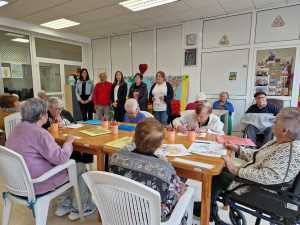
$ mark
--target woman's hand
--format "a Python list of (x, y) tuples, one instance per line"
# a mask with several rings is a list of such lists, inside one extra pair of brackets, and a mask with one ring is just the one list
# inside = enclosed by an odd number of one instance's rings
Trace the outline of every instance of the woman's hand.
[(208, 129), (203, 127), (199, 127), (201, 128), (196, 128), (195, 132), (198, 133), (207, 133), (208, 131)]
[(80, 102), (81, 104), (85, 104), (85, 101), (81, 99)]
[(76, 137), (72, 135), (68, 135), (67, 140), (66, 138), (66, 143), (70, 143), (71, 144), (75, 141)]
[(187, 130), (186, 126), (182, 125), (179, 125), (177, 128), (177, 130), (181, 133), (186, 133), (187, 131)]
[(226, 166), (230, 173), (231, 173), (236, 176), (238, 176), (239, 170), (240, 168), (234, 165), (233, 158), (228, 156), (225, 156), (224, 158), (226, 165)]
[(228, 143), (224, 143), (225, 147), (229, 150), (233, 152), (237, 152), (238, 153), (240, 149), (240, 146), (227, 142)]
[(115, 102), (111, 105), (114, 105), (112, 106), (116, 108), (117, 106), (117, 102)]

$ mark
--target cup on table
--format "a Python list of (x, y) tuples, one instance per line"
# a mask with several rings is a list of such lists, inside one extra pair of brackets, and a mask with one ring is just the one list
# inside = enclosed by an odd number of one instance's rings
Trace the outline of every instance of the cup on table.
[(176, 131), (174, 130), (168, 130), (167, 133), (167, 138), (169, 142), (174, 143), (176, 138)]
[(110, 128), (109, 127), (109, 121), (108, 120), (104, 120), (102, 123), (102, 126), (106, 129)]
[(54, 132), (58, 132), (59, 128), (59, 123), (52, 123), (51, 126), (51, 130)]
[(196, 132), (193, 130), (189, 131), (188, 132), (188, 140), (191, 142), (195, 140), (196, 136)]
[(118, 123), (114, 122), (112, 122), (110, 127), (111, 127), (112, 134), (117, 135), (118, 133)]

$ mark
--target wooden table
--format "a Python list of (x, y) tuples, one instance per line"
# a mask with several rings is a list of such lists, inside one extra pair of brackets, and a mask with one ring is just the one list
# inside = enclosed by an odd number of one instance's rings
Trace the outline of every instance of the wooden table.
[[(179, 163), (174, 161), (174, 157), (168, 157), (168, 159), (172, 164), (176, 170), (178, 175), (187, 178), (197, 180), (202, 182), (201, 205), (201, 225), (208, 225), (210, 217), (211, 195), (211, 190), (212, 180), (213, 176), (220, 174), (223, 168), (224, 164), (224, 160), (221, 158), (203, 156), (192, 154), (192, 155), (181, 157), (185, 159), (211, 164), (214, 165), (214, 168), (209, 170), (205, 169), (196, 168), (190, 165), (186, 164)], [(133, 136), (134, 132), (129, 132), (119, 131), (119, 135), (114, 135), (110, 134), (93, 137), (87, 135), (79, 132), (81, 130), (91, 128), (96, 126), (88, 125), (78, 129), (74, 129), (62, 128), (57, 133), (51, 132), (56, 141), (62, 145), (66, 138), (66, 134), (71, 134), (81, 138), (74, 141), (74, 150), (78, 151), (92, 154), (97, 156), (97, 169), (104, 172), (105, 164), (105, 154), (111, 155), (118, 150), (104, 144), (122, 137), (129, 136)], [(177, 134), (175, 144), (184, 144), (187, 148), (190, 146), (191, 142), (188, 141), (186, 136), (178, 136)], [(215, 140), (217, 136), (209, 135), (204, 140)], [(166, 139), (164, 143), (170, 143)]]

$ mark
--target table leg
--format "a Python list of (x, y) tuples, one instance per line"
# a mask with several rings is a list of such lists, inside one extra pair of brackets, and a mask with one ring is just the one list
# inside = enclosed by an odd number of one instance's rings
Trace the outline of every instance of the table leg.
[(105, 158), (105, 156), (102, 150), (102, 149), (98, 151), (97, 156), (97, 170), (100, 171), (104, 171), (105, 167), (104, 165), (106, 164), (104, 164), (105, 162), (104, 156)]
[(211, 192), (212, 176), (205, 174), (203, 174), (202, 187), (201, 206), (201, 218), (200, 216), (201, 223), (199, 224), (204, 225), (209, 225), (210, 216), (211, 204)]

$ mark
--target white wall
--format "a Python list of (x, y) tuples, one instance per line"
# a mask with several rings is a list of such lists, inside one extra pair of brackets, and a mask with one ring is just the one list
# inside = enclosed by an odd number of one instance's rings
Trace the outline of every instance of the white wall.
[[(299, 20), (300, 4), (296, 6), (228, 16), (224, 17), (190, 21), (174, 26), (135, 33), (130, 33), (128, 36), (129, 40), (119, 43), (114, 44), (115, 37), (111, 38), (110, 49), (107, 45), (109, 38), (92, 40), (93, 46), (94, 68), (102, 67), (110, 61), (114, 72), (114, 60), (122, 64), (125, 69), (132, 68), (132, 73), (136, 73), (138, 64), (145, 63), (149, 64), (148, 75), (152, 75), (159, 69), (164, 70), (167, 74), (176, 75), (188, 74), (190, 78), (189, 97), (189, 101), (194, 100), (196, 94), (200, 91), (206, 91), (210, 100), (217, 99), (219, 93), (222, 89), (230, 92), (232, 101), (236, 107), (234, 130), (239, 131), (239, 119), (247, 108), (253, 101), (255, 66), (256, 58), (255, 54), (257, 49), (267, 49), (276, 48), (297, 47), (297, 52), (293, 93), (291, 97), (276, 97), (284, 100), (286, 105), (296, 105), (300, 80), (300, 31)], [(184, 50), (187, 48), (197, 48), (197, 66), (184, 66)], [(186, 34), (197, 33), (197, 43), (193, 46), (187, 46), (186, 41)], [(272, 23), (279, 14), (284, 21), (284, 27), (273, 27)], [(119, 47), (124, 57), (116, 54), (107, 55), (106, 53), (113, 50), (116, 51)], [(229, 81), (229, 72), (237, 72), (237, 79), (234, 81)], [(229, 42), (225, 44), (220, 43), (221, 38), (225, 35)], [(106, 56), (100, 55), (100, 52), (104, 52)], [(131, 64), (125, 68), (126, 62)], [(130, 53), (128, 59), (124, 56)], [(124, 49), (126, 49), (126, 54), (123, 53)]]

